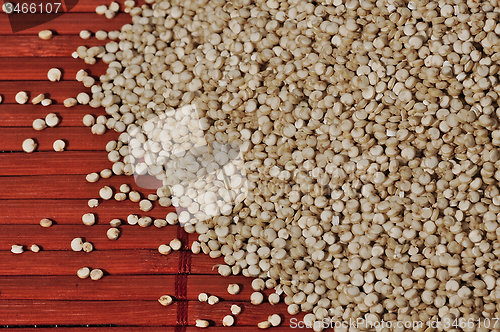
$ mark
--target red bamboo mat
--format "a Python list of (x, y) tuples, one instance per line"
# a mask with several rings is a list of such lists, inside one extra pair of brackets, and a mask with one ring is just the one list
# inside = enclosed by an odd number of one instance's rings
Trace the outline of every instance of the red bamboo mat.
[[(129, 14), (119, 13), (113, 21), (95, 14), (94, 9), (101, 1), (83, 0), (70, 12), (44, 25), (13, 34), (6, 14), (0, 13), (0, 92), (3, 99), (0, 111), (0, 328), (15, 327), (18, 332), (35, 331), (107, 332), (196, 331), (195, 319), (207, 319), (212, 323), (208, 331), (234, 330), (222, 327), (222, 318), (227, 315), (232, 304), (239, 304), (244, 310), (236, 318), (236, 326), (240, 332), (259, 330), (255, 325), (273, 313), (282, 314), (283, 323), (273, 331), (290, 331), (290, 319), (284, 303), (274, 306), (267, 303), (257, 306), (250, 305), (251, 279), (241, 276), (221, 277), (213, 267), (223, 262), (222, 258), (212, 259), (202, 254), (194, 255), (188, 249), (198, 235), (185, 233), (178, 225), (163, 228), (123, 225), (120, 240), (110, 241), (106, 236), (109, 221), (114, 218), (124, 219), (130, 213), (142, 214), (137, 203), (106, 201), (91, 210), (87, 205), (88, 199), (98, 197), (98, 190), (106, 184), (114, 188), (125, 182), (146, 195), (155, 191), (137, 188), (132, 177), (116, 176), (93, 183), (86, 182), (84, 175), (111, 167), (104, 149), (107, 142), (119, 136), (113, 131), (101, 136), (92, 135), (82, 123), (82, 116), (88, 113), (98, 116), (105, 113), (102, 108), (96, 109), (84, 105), (66, 109), (62, 104), (64, 99), (90, 90), (74, 79), (76, 72), (83, 68), (96, 78), (105, 72), (106, 64), (87, 65), (80, 59), (72, 59), (71, 54), (79, 46), (103, 45), (108, 41), (81, 40), (77, 34), (82, 30), (114, 30), (131, 21)], [(14, 97), (18, 91), (27, 91), (31, 98), (42, 92), (55, 103), (50, 106), (16, 104)], [(31, 126), (33, 119), (42, 117), (51, 112), (57, 113), (62, 120), (58, 127), (35, 132)], [(100, 281), (78, 279), (75, 271), (84, 266), (102, 269), (106, 274)], [(165, 256), (158, 253), (157, 247), (177, 237), (183, 240), (185, 246), (181, 251)], [(70, 242), (74, 237), (81, 237), (94, 244), (94, 252), (88, 253), (71, 251)], [(35, 138), (39, 144), (37, 151), (31, 155), (22, 152), (21, 144), (25, 138)], [(200, 291), (218, 296), (222, 302), (213, 306), (196, 301)], [(9, 252), (13, 244), (24, 245), (26, 251), (33, 243), (43, 249), (37, 253), (27, 251), (19, 255)], [(64, 78), (59, 82), (49, 82), (45, 74), (52, 67), (61, 68)], [(91, 227), (82, 225), (81, 216), (89, 211), (98, 215), (97, 224)], [(161, 218), (174, 209), (156, 206), (146, 215)], [(67, 151), (56, 153), (51, 149), (55, 139), (67, 140)], [(243, 291), (237, 295), (229, 295), (226, 290), (228, 283), (239, 283)], [(170, 306), (164, 307), (156, 300), (167, 293), (177, 300)], [(37, 35), (42, 29), (51, 29), (55, 34), (51, 41), (40, 40)], [(38, 223), (44, 217), (56, 221), (51, 228), (42, 228)]]

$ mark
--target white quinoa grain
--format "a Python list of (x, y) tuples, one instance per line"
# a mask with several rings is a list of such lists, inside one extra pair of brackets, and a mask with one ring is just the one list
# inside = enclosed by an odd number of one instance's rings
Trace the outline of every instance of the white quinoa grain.
[(127, 199), (127, 195), (124, 193), (117, 193), (114, 195), (114, 199), (117, 201), (123, 201)]
[(160, 253), (164, 255), (165, 255), (169, 254), (172, 250), (171, 247), (165, 244), (163, 244), (158, 247), (159, 254)]
[(139, 202), (139, 204), (140, 210), (146, 212), (150, 211), (153, 208), (153, 204), (148, 199), (144, 199)]
[(93, 251), (93, 244), (89, 242), (84, 242), (82, 246), (83, 251), (88, 253)]
[(240, 286), (237, 284), (229, 284), (227, 290), (229, 294), (234, 295), (238, 294), (240, 291)]
[(27, 92), (21, 91), (16, 94), (15, 99), (18, 104), (25, 104), (29, 99)]
[(80, 69), (76, 74), (76, 77), (75, 77), (77, 81), (82, 82), (84, 78), (88, 76), (88, 74), (84, 69)]
[(52, 100), (48, 98), (46, 98), (41, 101), (42, 106), (48, 106), (52, 104)]
[(233, 316), (234, 315), (239, 315), (241, 312), (241, 307), (237, 305), (233, 304), (230, 309)]
[(133, 202), (139, 202), (141, 199), (141, 195), (136, 191), (130, 191), (128, 195), (130, 200)]
[(268, 297), (268, 301), (271, 305), (275, 305), (279, 303), (280, 301), (280, 297), (279, 295), (275, 293), (271, 293)]
[(113, 227), (119, 227), (122, 223), (123, 222), (119, 219), (112, 219), (110, 222), (110, 226)]
[(45, 119), (45, 123), (50, 127), (54, 127), (58, 125), (60, 121), (58, 116), (54, 113), (50, 113), (46, 115)]
[(152, 223), (153, 221), (151, 217), (140, 217), (138, 221), (138, 225), (141, 227), (149, 227)]
[(24, 252), (23, 246), (21, 245), (12, 245), (11, 252), (15, 254), (20, 254)]
[(96, 7), (95, 12), (99, 15), (104, 15), (107, 9), (108, 9), (106, 5), (101, 5)]
[(167, 221), (169, 225), (173, 225), (177, 223), (178, 219), (177, 213), (173, 212), (169, 212), (166, 216), (166, 221)]
[(85, 225), (90, 226), (94, 224), (96, 220), (95, 217), (96, 216), (92, 213), (87, 213), (82, 216), (82, 220)]
[(233, 316), (229, 315), (227, 315), (223, 318), (222, 322), (224, 327), (225, 326), (233, 326), (235, 321)]
[[(82, 92), (78, 94), (76, 98), (78, 103), (82, 105), (87, 105), (90, 101), (90, 97), (87, 93), (83, 92)], [(85, 125), (85, 120), (84, 122)], [(85, 117), (83, 118), (85, 119)]]
[(53, 147), (54, 151), (59, 152), (64, 151), (66, 146), (66, 143), (62, 140), (56, 140), (55, 142), (54, 140)]
[(85, 40), (90, 38), (92, 35), (90, 31), (86, 30), (81, 30), (79, 34), (80, 38)]
[(153, 223), (155, 227), (160, 228), (166, 227), (167, 225), (167, 223), (165, 219), (155, 219)]
[(111, 177), (113, 173), (112, 172), (110, 169), (105, 169), (100, 172), (100, 176), (105, 179)]
[(262, 303), (264, 298), (262, 293), (260, 292), (253, 292), (251, 295), (250, 300), (251, 298), (251, 303), (254, 305), (258, 305)]
[(40, 131), (41, 130), (45, 129), (47, 126), (44, 119), (35, 119), (32, 124), (33, 129)]
[(209, 321), (200, 319), (197, 319), (195, 322), (195, 326), (201, 328), (205, 328), (209, 327)]
[(107, 32), (102, 30), (98, 30), (97, 32), (96, 30), (95, 36), (97, 40), (103, 40), (107, 39), (108, 36)]
[(43, 40), (48, 40), (52, 38), (53, 36), (53, 34), (51, 30), (40, 30), (38, 34), (39, 38)]
[(74, 238), (71, 242), (71, 249), (74, 251), (82, 251), (83, 249), (83, 242), (82, 238)]
[(107, 237), (111, 240), (117, 240), (119, 238), (120, 234), (120, 230), (116, 228), (109, 228), (107, 232)]
[(109, 9), (105, 11), (105, 14), (104, 14), (107, 19), (113, 19), (115, 17), (116, 13), (115, 11)]
[(37, 144), (35, 140), (31, 138), (24, 140), (22, 144), (22, 148), (25, 152), (30, 153), (34, 152), (36, 150), (37, 146)]
[(45, 218), (44, 218), (40, 220), (40, 225), (43, 227), (51, 227), (53, 223), (52, 220)]
[(52, 68), (48, 71), (47, 75), (48, 79), (52, 82), (60, 81), (62, 73), (61, 72), (58, 68)]
[(45, 95), (42, 93), (38, 95), (32, 99), (32, 104), (38, 104), (42, 102), (45, 98)]
[(103, 186), (99, 191), (99, 195), (102, 199), (107, 200), (111, 199), (112, 198), (114, 193), (112, 188), (108, 186)]
[(121, 184), (119, 188), (122, 193), (126, 193), (125, 194), (130, 192), (130, 186), (127, 184)]
[(280, 325), (282, 320), (280, 315), (276, 314), (275, 314), (268, 316), (268, 320), (271, 324), (271, 325), (275, 327)]
[(68, 98), (64, 100), (63, 103), (64, 106), (70, 108), (68, 107), (72, 107), (76, 105), (77, 105), (77, 100), (74, 98)]
[(99, 269), (93, 269), (90, 273), (90, 278), (93, 280), (100, 280), (103, 276), (103, 271)]
[(100, 177), (98, 173), (89, 173), (86, 177), (86, 181), (92, 183), (96, 182), (98, 181)]
[(97, 199), (91, 199), (88, 201), (88, 205), (90, 208), (94, 208), (98, 206), (99, 206), (99, 200)]
[(167, 295), (162, 295), (158, 300), (160, 304), (164, 306), (168, 306), (172, 304), (173, 302), (173, 300), (171, 296)]
[(271, 323), (268, 321), (262, 321), (257, 324), (258, 328), (262, 329), (266, 329), (271, 327)]
[(131, 225), (136, 225), (138, 223), (139, 217), (136, 215), (131, 214), (127, 216), (127, 223)]
[(219, 298), (216, 296), (212, 295), (208, 297), (207, 303), (211, 305), (215, 305), (215, 304), (219, 303)]
[(171, 250), (177, 251), (181, 249), (182, 247), (182, 243), (178, 238), (171, 240), (169, 245), (173, 249)]
[(77, 276), (82, 279), (88, 278), (90, 275), (90, 269), (87, 267), (82, 267), (84, 268), (80, 268), (77, 272)]
[(116, 1), (114, 1), (109, 5), (109, 9), (115, 12), (118, 12), (120, 8), (119, 2), (118, 4)]

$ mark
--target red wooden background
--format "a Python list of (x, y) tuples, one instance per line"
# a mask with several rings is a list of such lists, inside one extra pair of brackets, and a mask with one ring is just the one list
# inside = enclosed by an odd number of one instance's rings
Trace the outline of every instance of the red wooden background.
[[(187, 249), (198, 235), (187, 234), (177, 226), (161, 228), (123, 225), (120, 239), (114, 242), (107, 239), (108, 222), (114, 218), (124, 218), (131, 213), (141, 214), (138, 205), (130, 202), (105, 201), (95, 209), (88, 208), (86, 200), (98, 197), (98, 190), (106, 184), (117, 189), (123, 182), (146, 195), (154, 191), (137, 188), (132, 177), (116, 176), (92, 184), (85, 181), (85, 174), (112, 167), (103, 148), (107, 142), (118, 137), (118, 133), (110, 132), (102, 136), (93, 135), (82, 123), (82, 116), (88, 113), (96, 115), (105, 114), (103, 109), (93, 109), (88, 106), (63, 107), (62, 100), (90, 90), (75, 80), (75, 73), (84, 67), (96, 78), (106, 70), (106, 64), (87, 65), (80, 59), (72, 59), (71, 54), (80, 45), (103, 45), (107, 41), (81, 40), (77, 34), (82, 30), (114, 30), (131, 21), (129, 14), (119, 13), (113, 21), (95, 14), (94, 9), (102, 1), (82, 0), (71, 12), (41, 26), (13, 34), (6, 14), (0, 13), (0, 95), (4, 98), (0, 108), (0, 327), (18, 327), (15, 331), (95, 331), (140, 332), (157, 331), (195, 331), (195, 319), (211, 320), (210, 330), (222, 330), (222, 317), (230, 313), (229, 307), (237, 302), (244, 310), (235, 320), (239, 331), (255, 331), (257, 323), (266, 319), (269, 314), (280, 313), (284, 323), (274, 331), (290, 331), (290, 319), (285, 304), (252, 306), (249, 302), (251, 279), (242, 276), (220, 277), (213, 266), (224, 261), (201, 254), (195, 256)], [(50, 106), (15, 104), (14, 95), (21, 90), (27, 91), (31, 98), (43, 92), (55, 102)], [(33, 120), (50, 112), (56, 112), (62, 120), (59, 127), (36, 131), (30, 126)], [(176, 237), (183, 239), (185, 246), (182, 251), (165, 256), (159, 254), (156, 247)], [(75, 271), (84, 266), (103, 269), (105, 277), (98, 281), (80, 280)], [(70, 240), (81, 236), (95, 245), (92, 253), (71, 252)], [(197, 297), (201, 291), (220, 296), (221, 302), (214, 306), (198, 302)], [(23, 153), (21, 147), (23, 140), (30, 137), (38, 140), (39, 146), (34, 154)], [(63, 70), (63, 79), (59, 82), (49, 82), (45, 74), (53, 66)], [(92, 227), (82, 225), (81, 215), (91, 211), (98, 215), (98, 223)], [(67, 140), (67, 151), (57, 153), (52, 150), (52, 142), (57, 139)], [(156, 300), (166, 293), (178, 299), (172, 306), (164, 307)], [(229, 295), (226, 290), (228, 283), (238, 283), (244, 288), (239, 295)], [(148, 215), (163, 218), (171, 209), (156, 206)], [(55, 35), (50, 41), (40, 40), (37, 35), (42, 29), (51, 29)], [(26, 250), (21, 256), (9, 252), (13, 244), (24, 245)], [(41, 218), (50, 218), (56, 222), (51, 228), (43, 228), (38, 224)], [(34, 243), (43, 248), (38, 254), (27, 250)]]

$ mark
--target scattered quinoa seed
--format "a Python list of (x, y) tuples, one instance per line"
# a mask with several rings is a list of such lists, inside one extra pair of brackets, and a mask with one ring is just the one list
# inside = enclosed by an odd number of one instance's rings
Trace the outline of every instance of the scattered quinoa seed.
[(107, 232), (107, 237), (111, 240), (117, 240), (120, 235), (120, 230), (116, 228), (109, 228)]
[(74, 251), (82, 251), (83, 249), (83, 242), (82, 238), (74, 238), (71, 242), (71, 249)]
[(173, 300), (171, 296), (167, 295), (164, 295), (160, 297), (158, 301), (159, 301), (160, 304), (164, 306), (168, 306), (172, 304), (173, 302)]
[(66, 146), (66, 143), (62, 140), (56, 140), (55, 142), (54, 140), (53, 147), (54, 151), (59, 152), (64, 151)]
[(209, 322), (207, 320), (197, 319), (195, 323), (195, 326), (201, 328), (207, 328), (209, 326)]
[(232, 305), (230, 309), (232, 314), (233, 315), (237, 315), (241, 313), (241, 307), (238, 307), (240, 306), (233, 304), (235, 305)]
[(171, 240), (170, 244), (169, 244), (172, 249), (172, 250), (177, 251), (181, 249), (182, 247), (182, 243), (178, 238)]
[(92, 243), (88, 242), (84, 242), (82, 247), (83, 251), (88, 253), (93, 251), (93, 247)]
[(240, 291), (240, 286), (237, 284), (229, 284), (227, 290), (229, 294), (234, 295), (238, 294)]
[(233, 316), (229, 315), (226, 315), (223, 319), (222, 324), (223, 322), (223, 326), (233, 326), (234, 322), (235, 321)]
[(91, 173), (86, 176), (86, 180), (91, 183), (97, 182), (99, 179), (99, 174), (97, 173)]
[(88, 278), (90, 275), (90, 269), (87, 267), (83, 267), (77, 271), (77, 276), (82, 279)]
[(159, 253), (164, 255), (168, 255), (172, 250), (171, 247), (165, 244), (163, 244), (158, 247), (158, 249)]
[(52, 38), (53, 34), (51, 30), (40, 30), (38, 34), (39, 38), (43, 40), (48, 40)]
[(15, 254), (20, 254), (24, 252), (23, 246), (21, 245), (12, 245), (12, 247), (11, 252)]
[(31, 138), (24, 140), (22, 144), (22, 148), (25, 152), (30, 153), (34, 152), (36, 150), (37, 146), (37, 144), (35, 140)]
[(100, 280), (103, 276), (103, 271), (99, 269), (93, 269), (90, 273), (90, 278), (93, 280)]
[(47, 74), (48, 79), (52, 82), (60, 81), (61, 77), (61, 72), (60, 70), (56, 68), (53, 68), (49, 70)]
[(94, 208), (98, 206), (99, 206), (99, 200), (97, 199), (91, 199), (88, 201), (88, 205), (90, 208)]
[(40, 220), (40, 224), (41, 226), (46, 228), (51, 227), (53, 223), (52, 220), (45, 218), (44, 218)]
[(15, 99), (18, 104), (25, 104), (29, 99), (28, 94), (26, 92), (22, 91), (16, 94)]
[(96, 220), (95, 217), (96, 216), (92, 213), (87, 213), (82, 216), (82, 220), (85, 225), (90, 226), (94, 224)]

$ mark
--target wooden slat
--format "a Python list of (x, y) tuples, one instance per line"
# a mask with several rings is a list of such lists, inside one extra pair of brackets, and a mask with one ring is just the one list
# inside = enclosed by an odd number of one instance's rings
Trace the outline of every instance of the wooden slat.
[[(103, 332), (103, 327), (63, 327), (59, 326), (47, 327), (40, 327), (39, 325), (35, 327), (21, 327), (15, 326), (17, 332)], [(133, 327), (119, 326), (121, 327), (106, 326), (104, 328), (106, 332), (166, 332), (175, 332), (177, 328), (173, 327)]]
[[(103, 45), (103, 41), (96, 40), (95, 38), (89, 39), (83, 43), (80, 37), (73, 35), (55, 35), (50, 41), (42, 40), (36, 35), (26, 35), (21, 38), (13, 34), (0, 36), (0, 45), (9, 45), (9, 47), (0, 47), (0, 58), (7, 57), (64, 57), (69, 58), (78, 46), (84, 45), (88, 47)], [(40, 26), (40, 31), (46, 27)]]
[[(82, 40), (78, 35), (81, 30), (88, 30), (93, 31), (97, 27), (101, 30), (107, 31), (118, 30), (125, 24), (130, 22), (130, 15), (123, 13), (118, 13), (114, 19), (110, 20), (103, 16), (98, 15), (94, 13), (79, 13), (71, 11), (72, 12), (67, 12), (51, 21), (35, 27), (21, 31), (16, 33), (16, 35), (38, 35), (39, 30), (48, 29), (55, 31), (58, 35), (75, 35), (80, 41), (82, 44), (87, 40)], [(0, 31), (4, 34), (8, 32), (12, 33), (11, 26), (7, 15), (2, 15), (0, 18)], [(53, 40), (47, 40), (46, 43), (49, 43)], [(42, 15), (38, 17), (45, 19)], [(84, 2), (87, 0), (82, 0), (79, 2)], [(49, 14), (43, 14), (46, 16)]]
[[(2, 300), (70, 300), (109, 301), (113, 300), (128, 301), (140, 301), (144, 300), (153, 301), (166, 294), (175, 297), (175, 275), (108, 276), (96, 282), (89, 279), (82, 280), (75, 276), (0, 276), (0, 283), (2, 287)], [(249, 302), (252, 291), (251, 284), (252, 279), (241, 276), (216, 277), (216, 271), (208, 270), (212, 275), (187, 275), (186, 299), (197, 301), (199, 293), (203, 292), (218, 296), (221, 301), (228, 301)], [(240, 284), (241, 292), (235, 295), (227, 294), (227, 285), (230, 283)], [(266, 293), (270, 294), (272, 290), (266, 290)]]
[[(0, 159), (0, 176), (38, 175), (44, 174), (48, 175), (63, 174), (86, 174), (100, 170), (105, 160), (106, 162), (108, 153), (105, 151), (94, 151), (90, 152), (74, 151), (56, 152), (37, 152), (29, 154), (20, 152), (18, 153), (4, 153)], [(71, 146), (71, 140), (68, 148)], [(108, 166), (111, 167), (112, 163)]]
[[(85, 266), (93, 268), (99, 268), (111, 275), (164, 274), (174, 274), (178, 272), (180, 252), (174, 252), (168, 255), (159, 254), (157, 250), (123, 250), (101, 251), (97, 250), (89, 253), (66, 251), (41, 251), (37, 253), (27, 252), (20, 254), (14, 254), (10, 252), (0, 251), (0, 275), (6, 276), (39, 275), (62, 275), (71, 276), (75, 275), (77, 270)], [(196, 274), (202, 274), (211, 269), (218, 264), (223, 264), (223, 258), (211, 259), (205, 255), (191, 255), (191, 273)]]
[[(85, 176), (81, 175), (48, 175), (42, 176), (0, 177), (0, 186), (3, 190), (0, 193), (0, 199), (60, 199), (84, 199), (97, 198), (99, 189), (103, 186), (107, 185), (113, 188), (117, 188), (124, 183), (133, 183), (133, 177), (123, 175), (99, 180), (98, 184), (85, 182)], [(137, 186), (144, 195), (154, 193), (161, 184), (153, 189), (147, 189), (147, 187)], [(102, 168), (106, 167), (105, 163)]]
[(15, 96), (19, 91), (23, 91), (27, 92), (31, 99), (41, 93), (43, 93), (55, 103), (62, 104), (64, 100), (71, 97), (76, 97), (81, 92), (90, 92), (89, 88), (84, 87), (82, 83), (77, 81), (61, 81), (57, 82), (43, 81), (16, 81), (16, 85), (8, 81), (0, 81), (0, 90), (4, 98), (4, 103), (16, 103)]
[[(120, 202), (112, 201), (102, 201), (98, 207), (90, 209), (87, 204), (88, 199), (61, 199), (57, 200), (53, 199), (34, 199), (32, 200), (0, 200), (0, 224), (7, 225), (38, 225), (40, 219), (44, 218), (48, 218), (54, 221), (58, 225), (81, 225), (81, 214), (91, 212), (97, 214), (98, 218), (97, 225), (106, 225), (111, 220), (117, 218), (124, 220), (130, 214), (147, 215), (139, 209), (139, 204), (128, 200)], [(146, 214), (155, 218), (164, 218), (167, 213), (177, 211), (173, 206), (167, 207), (162, 207), (154, 203), (154, 208)], [(122, 181), (129, 184), (135, 190), (142, 190), (133, 185), (133, 180), (130, 176)], [(93, 192), (92, 197), (97, 197), (100, 186), (96, 183), (93, 187)]]
[[(51, 105), (48, 107), (44, 107), (40, 105), (24, 104), (26, 105), (10, 104), (4, 105), (0, 104), (0, 112), (2, 115), (2, 120), (0, 124), (0, 128), (19, 127), (31, 127), (34, 119), (43, 118), (49, 113), (55, 113), (60, 115), (60, 123), (57, 128), (66, 127), (79, 127), (83, 129), (82, 119), (84, 115), (89, 114), (93, 115), (95, 117), (105, 114), (104, 108), (92, 108), (87, 105), (78, 105), (71, 108), (64, 107), (63, 105)], [(90, 128), (87, 128), (87, 133), (90, 133)]]
[(142, 301), (139, 303), (135, 301), (48, 301), (26, 300), (6, 300), (0, 302), (0, 322), (5, 325), (84, 325), (88, 324), (92, 325), (107, 324), (145, 326), (170, 326), (175, 325), (177, 316), (176, 310), (178, 304), (174, 304), (168, 307), (163, 307), (156, 301)]
[[(0, 250), (10, 250), (13, 244), (23, 245), (27, 247), (34, 243), (38, 245), (44, 250), (67, 251), (71, 250), (70, 243), (75, 237), (80, 237), (93, 244), (95, 250), (114, 250), (137, 249), (147, 249), (156, 250), (160, 244), (167, 244), (172, 240), (178, 236), (178, 226), (169, 226), (159, 229), (154, 226), (144, 227), (125, 224), (119, 227), (121, 234), (119, 240), (113, 241), (108, 239), (106, 233), (110, 226), (106, 225), (106, 221), (102, 221), (102, 225), (87, 226), (82, 223), (79, 225), (55, 225), (49, 228), (43, 228), (39, 225), (0, 225)], [(192, 239), (189, 245), (198, 237), (193, 234)]]
[[(27, 127), (17, 128), (3, 128), (1, 132), (4, 137), (10, 138), (0, 141), (0, 151), (22, 151), (22, 143), (25, 139), (30, 138), (36, 139), (38, 143), (37, 151), (50, 151), (54, 152), (53, 147), (53, 142), (58, 139), (64, 139), (67, 142), (66, 151), (93, 151), (97, 150), (100, 152), (105, 151), (106, 144), (111, 140), (117, 140), (120, 134), (113, 130), (109, 130), (103, 135), (96, 135), (91, 133), (91, 129), (83, 126), (74, 128), (70, 127), (60, 127), (46, 128), (41, 131), (37, 131), (32, 128)], [(42, 157), (36, 157), (42, 159), (44, 154), (47, 158), (56, 157), (56, 154), (41, 153)], [(64, 118), (64, 114), (59, 117)], [(99, 157), (97, 154), (95, 157)]]
[[(16, 332), (104, 332), (175, 332), (179, 331), (178, 328), (172, 327), (161, 327), (157, 326), (151, 327), (146, 326), (142, 327), (129, 327), (125, 326), (115, 327), (110, 326), (102, 327), (65, 327), (55, 326), (50, 328), (38, 327), (34, 328), (16, 327)], [(256, 326), (238, 326), (237, 328), (238, 332), (256, 332)], [(273, 327), (272, 332), (290, 332), (290, 326), (280, 326), (278, 327)], [(193, 326), (184, 328), (186, 332), (200, 332), (201, 329)], [(211, 326), (203, 330), (209, 332), (220, 331), (222, 327)]]
[[(62, 325), (107, 324), (157, 326), (176, 324), (178, 304), (174, 302), (171, 306), (163, 307), (156, 301), (143, 301), (139, 303), (132, 301), (64, 301), (6, 300), (0, 302), (0, 320), (6, 324), (28, 324), (49, 325), (58, 324)], [(293, 317), (287, 313), (285, 305), (272, 306), (268, 304), (257, 306), (246, 306), (241, 314), (236, 317), (237, 325), (242, 326), (256, 326), (258, 322), (266, 320), (269, 315), (274, 313), (281, 314), (284, 327), (289, 324), (291, 318), (300, 319), (302, 315)], [(189, 301), (187, 310), (189, 314), (188, 324), (194, 327), (196, 319), (207, 319), (215, 326), (222, 326), (222, 318), (230, 313), (230, 307), (233, 302), (221, 302), (213, 306), (195, 301)], [(245, 306), (245, 303), (234, 302), (239, 305)], [(59, 313), (54, 316), (54, 312)]]
[[(77, 73), (80, 69), (84, 69), (92, 76), (96, 77), (96, 78), (105, 73), (108, 65), (101, 61), (98, 62), (94, 65), (86, 65), (83, 60), (69, 57), (62, 58), (55, 61), (51, 58), (23, 58), (17, 57), (15, 58), (3, 58), (2, 60), (3, 66), (0, 67), (0, 80), (11, 81), (24, 81), (28, 80), (33, 81), (44, 81), (48, 84), (50, 84), (47, 77), (47, 73), (50, 69), (55, 67), (60, 69), (62, 73), (61, 81), (74, 81)], [(47, 109), (47, 107), (43, 107), (42, 108)], [(36, 107), (40, 108), (41, 106)]]

